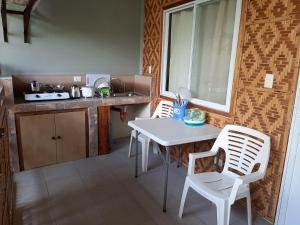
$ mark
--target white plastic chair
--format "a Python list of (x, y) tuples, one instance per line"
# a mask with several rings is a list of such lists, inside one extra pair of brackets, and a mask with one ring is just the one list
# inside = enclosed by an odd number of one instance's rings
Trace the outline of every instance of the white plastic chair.
[[(190, 187), (207, 199), (217, 205), (217, 217), (218, 225), (229, 225), (231, 205), (237, 200), (246, 197), (247, 203), (248, 225), (252, 225), (251, 202), (250, 191), (249, 184), (263, 178), (266, 171), (269, 158), (270, 148), (270, 137), (258, 131), (244, 127), (232, 125), (227, 125), (221, 132), (211, 150), (207, 152), (189, 154), (189, 161), (188, 174), (186, 178), (179, 211), (179, 216), (181, 219), (188, 190)], [(214, 172), (210, 172), (195, 174), (195, 160), (216, 155), (220, 147), (226, 153), (226, 159), (222, 173)], [(259, 169), (253, 173), (253, 167), (259, 163)]]
[[(168, 118), (173, 116), (173, 103), (170, 101), (160, 101), (160, 102), (151, 118)], [(148, 164), (148, 157), (150, 141), (150, 138), (142, 134), (140, 134), (138, 138), (138, 140), (142, 145), (142, 170), (143, 172), (147, 172)], [(136, 133), (134, 129), (131, 133), (131, 134), (128, 157), (131, 157), (131, 152), (133, 140), (133, 137), (135, 140), (136, 136)], [(158, 144), (154, 142), (152, 142), (154, 151), (158, 152), (159, 150)], [(138, 119), (146, 119), (144, 118), (135, 118)]]

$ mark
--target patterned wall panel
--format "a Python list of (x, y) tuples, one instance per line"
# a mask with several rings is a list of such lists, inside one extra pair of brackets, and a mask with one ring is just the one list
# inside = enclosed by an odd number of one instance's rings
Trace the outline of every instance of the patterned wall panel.
[(240, 73), (241, 85), (259, 88), (263, 88), (264, 80), (266, 73), (270, 73), (274, 74), (274, 90), (287, 92), (292, 90), (295, 83), (296, 76), (295, 75), (295, 68), (299, 63), (299, 59), (297, 52), (298, 39), (296, 35), (296, 27), (299, 21), (295, 20), (291, 20), (289, 21), (282, 21), (267, 23), (250, 24), (246, 26), (245, 33), (245, 39), (243, 49), (243, 55), (241, 69)]
[(300, 1), (298, 0), (289, 0), (288, 7), (288, 11), (290, 15), (296, 15), (296, 16), (299, 20), (300, 16)]
[[(162, 11), (161, 0), (145, 0), (144, 7), (145, 14), (144, 25), (144, 33), (143, 66), (143, 74), (147, 75), (151, 75), (153, 78), (153, 83), (152, 96), (158, 96), (159, 90), (160, 61), (161, 55), (161, 45), (162, 15)], [(149, 74), (149, 66), (151, 66), (151, 71)]]
[(284, 140), (282, 135), (286, 132), (286, 127), (289, 127), (290, 117), (290, 105), (293, 99), (293, 95), (280, 93), (275, 93), (272, 91), (260, 91), (249, 89), (242, 89), (238, 91), (235, 119), (235, 123), (256, 129), (268, 134), (272, 137), (272, 149), (279, 149), (282, 145)]
[(288, 1), (290, 0), (249, 0), (248, 3), (247, 17), (247, 22), (251, 22), (257, 20), (274, 19), (280, 17), (284, 17), (288, 15)]
[(259, 91), (248, 89), (241, 89), (238, 93), (235, 117), (235, 123), (241, 125), (259, 130), (271, 136), (271, 150), (267, 173), (264, 179), (254, 185), (252, 189), (253, 195), (252, 197), (254, 206), (259, 212), (267, 218), (272, 221), (275, 217), (277, 202), (277, 197), (279, 193), (283, 165), (285, 156), (287, 137), (290, 125), (290, 116), (293, 97), (291, 94), (275, 93), (271, 91)]
[(193, 0), (162, 0), (162, 6), (165, 8), (167, 8), (173, 5), (186, 3), (191, 1)]
[(147, 38), (160, 38), (161, 34), (161, 14), (162, 10), (161, 5), (161, 1), (159, 0), (145, 0), (144, 9), (145, 13), (144, 24), (144, 37)]
[(232, 124), (234, 120), (233, 118), (220, 115), (212, 113), (209, 113), (207, 117), (207, 121), (208, 123), (213, 125), (217, 127), (223, 128), (224, 126), (228, 124)]
[(160, 71), (160, 63), (161, 45), (160, 38), (149, 38), (144, 40), (144, 50), (143, 61), (144, 59), (143, 68), (144, 74), (148, 74), (148, 66), (150, 66), (151, 64), (152, 69), (152, 73), (150, 74), (159, 75)]

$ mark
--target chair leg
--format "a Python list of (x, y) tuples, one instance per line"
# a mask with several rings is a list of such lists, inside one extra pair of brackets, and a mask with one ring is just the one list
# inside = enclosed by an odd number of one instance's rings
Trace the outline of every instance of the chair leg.
[(129, 147), (128, 158), (132, 157), (131, 156), (132, 146), (133, 139), (133, 135), (131, 135)]
[(154, 154), (160, 154), (160, 150), (159, 146), (156, 142), (152, 141), (152, 146)]
[(142, 142), (142, 170), (143, 172), (147, 172), (148, 165), (148, 161), (149, 147), (150, 140), (146, 140)]
[(179, 218), (182, 218), (183, 211), (187, 195), (189, 187), (190, 187), (189, 183), (186, 179), (185, 182), (184, 187), (181, 199), (180, 207), (179, 212)]
[(248, 225), (252, 225), (252, 214), (251, 201), (251, 197), (249, 192), (246, 198), (247, 200), (247, 213), (248, 221)]
[(217, 204), (217, 224), (220, 225), (229, 225), (230, 217), (230, 209), (231, 207), (227, 204), (229, 203), (223, 202)]

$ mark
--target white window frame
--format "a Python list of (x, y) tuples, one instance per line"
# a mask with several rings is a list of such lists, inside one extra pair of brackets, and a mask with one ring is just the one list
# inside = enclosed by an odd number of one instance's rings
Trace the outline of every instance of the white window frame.
[[(196, 24), (196, 13), (197, 5), (216, 0), (196, 0), (196, 1), (188, 3), (172, 8), (168, 9), (164, 11), (163, 20), (163, 38), (162, 55), (161, 78), (160, 95), (171, 98), (175, 98), (175, 93), (170, 92), (165, 90), (166, 84), (167, 73), (168, 47), (169, 36), (170, 14), (176, 12), (189, 8), (193, 8), (192, 41), (189, 72), (188, 79), (188, 87), (190, 90), (191, 73), (193, 60), (192, 60), (194, 49), (193, 50), (194, 43)], [(225, 105), (203, 100), (195, 98), (190, 99), (191, 103), (213, 109), (220, 111), (229, 112), (230, 110), (233, 84), (235, 68), (236, 56), (238, 44), (239, 31), (242, 6), (242, 0), (237, 0), (234, 26), (234, 30), (232, 44), (232, 48), (230, 60), (229, 74), (228, 81), (226, 101)]]

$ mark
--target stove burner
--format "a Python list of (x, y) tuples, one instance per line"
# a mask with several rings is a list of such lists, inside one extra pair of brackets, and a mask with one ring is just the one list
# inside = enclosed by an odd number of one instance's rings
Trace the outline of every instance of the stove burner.
[(70, 97), (69, 93), (68, 92), (60, 91), (59, 92), (55, 91), (56, 92), (38, 92), (24, 93), (24, 97), (26, 101), (34, 101), (51, 100), (58, 100), (69, 99)]
[(58, 90), (50, 89), (45, 92), (47, 93), (63, 93), (66, 91), (62, 90)]

